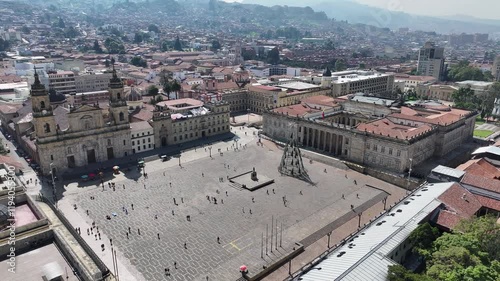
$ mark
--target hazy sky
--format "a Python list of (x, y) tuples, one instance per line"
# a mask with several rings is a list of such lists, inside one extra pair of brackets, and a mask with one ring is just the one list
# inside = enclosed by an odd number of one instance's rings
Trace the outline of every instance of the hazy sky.
[[(500, 19), (500, 0), (356, 0), (354, 1), (391, 10), (403, 11), (409, 13), (434, 16), (453, 15), (467, 15), (479, 18)], [(297, 1), (298, 0), (293, 0), (289, 2)]]

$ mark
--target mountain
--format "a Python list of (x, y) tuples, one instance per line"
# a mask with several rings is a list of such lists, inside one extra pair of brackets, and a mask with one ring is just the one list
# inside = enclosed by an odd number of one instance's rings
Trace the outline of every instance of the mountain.
[[(362, 4), (349, 0), (330, 0), (327, 2), (324, 0), (308, 0), (301, 3), (294, 1), (293, 5), (300, 6), (309, 6), (316, 11), (323, 11), (330, 17), (352, 23), (359, 23), (372, 25), (378, 27), (396, 29), (402, 27), (408, 27), (413, 30), (432, 31), (443, 34), (460, 33), (474, 33), (478, 32), (483, 33), (495, 33), (499, 31), (500, 21), (478, 19), (466, 16), (456, 16), (447, 18), (443, 18), (415, 15), (397, 11), (391, 11), (380, 8)], [(261, 4), (266, 6), (281, 5), (289, 5), (291, 1), (281, 0), (243, 0), (243, 3)]]

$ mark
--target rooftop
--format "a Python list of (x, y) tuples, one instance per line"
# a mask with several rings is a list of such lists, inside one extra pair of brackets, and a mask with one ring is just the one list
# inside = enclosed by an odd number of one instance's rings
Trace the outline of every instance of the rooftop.
[(387, 136), (392, 138), (405, 139), (411, 139), (417, 136), (432, 130), (432, 127), (428, 125), (424, 125), (417, 127), (407, 126), (399, 124), (394, 123), (390, 120), (386, 118), (366, 123), (362, 123), (358, 125), (357, 129), (361, 131), (365, 131), (370, 132), (377, 135)]
[(380, 281), (387, 281), (387, 266), (397, 264), (389, 256), (401, 243), (405, 241), (412, 231), (418, 227), (419, 223), (440, 206), (441, 202), (438, 198), (456, 183), (427, 184), (418, 189), (410, 196), (392, 208), (384, 215), (375, 220), (358, 234), (341, 246), (336, 248), (322, 261), (300, 277), (302, 281), (327, 281), (338, 280), (357, 281), (361, 280)]
[(319, 88), (319, 86), (312, 84), (301, 82), (292, 82), (290, 83), (285, 83), (277, 86), (277, 87), (294, 90), (302, 90), (300, 91), (306, 90), (310, 90)]
[(394, 100), (386, 99), (375, 97), (366, 96), (360, 95), (354, 95), (351, 99), (351, 101), (355, 101), (360, 102), (374, 104), (386, 106), (390, 106), (396, 101)]
[(182, 110), (186, 110), (195, 108), (203, 106), (203, 102), (202, 101), (190, 98), (183, 98), (185, 99), (180, 99), (164, 101), (158, 103), (157, 105), (161, 107), (167, 107), (171, 110), (177, 111)]
[(147, 129), (152, 129), (152, 126), (148, 123), (150, 122), (145, 121), (141, 121), (139, 122), (134, 122), (130, 123), (131, 131), (133, 133), (138, 131), (149, 130)]

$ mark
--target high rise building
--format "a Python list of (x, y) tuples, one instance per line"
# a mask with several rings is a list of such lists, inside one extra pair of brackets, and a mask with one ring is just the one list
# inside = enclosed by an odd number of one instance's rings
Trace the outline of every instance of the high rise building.
[(419, 50), (418, 63), (418, 68), (417, 70), (420, 75), (426, 76), (430, 76), (434, 77), (439, 80), (443, 80), (444, 66), (444, 60), (445, 62), (444, 53), (444, 48), (435, 46), (434, 42), (426, 42), (424, 47)]
[(500, 81), (500, 55), (495, 58), (492, 69), (492, 74), (495, 78), (496, 81)]

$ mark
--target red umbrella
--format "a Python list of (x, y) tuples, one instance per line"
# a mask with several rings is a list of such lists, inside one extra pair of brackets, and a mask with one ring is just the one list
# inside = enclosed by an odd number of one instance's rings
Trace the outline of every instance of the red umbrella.
[(241, 266), (240, 267), (240, 271), (242, 272), (246, 272), (247, 270), (247, 266), (243, 265)]

